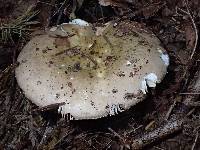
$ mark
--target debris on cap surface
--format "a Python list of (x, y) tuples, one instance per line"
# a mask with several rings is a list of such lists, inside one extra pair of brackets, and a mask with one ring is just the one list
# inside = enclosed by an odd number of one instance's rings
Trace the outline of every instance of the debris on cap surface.
[(29, 99), (38, 106), (43, 107), (51, 104), (65, 102), (65, 105), (59, 107), (59, 112), (63, 115), (69, 114), (74, 120), (87, 119), (95, 119), (107, 116), (115, 115), (129, 108), (145, 98), (147, 91), (147, 87), (155, 87), (156, 83), (160, 82), (167, 72), (167, 64), (164, 62), (160, 52), (166, 53), (164, 49), (160, 46), (159, 40), (153, 35), (136, 27), (134, 22), (125, 21), (116, 23), (110, 21), (104, 30), (100, 30), (102, 34), (96, 34), (93, 28), (87, 25), (82, 26), (75, 24), (63, 24), (53, 29), (47, 34), (34, 37), (22, 50), (18, 57), (19, 66), (16, 69), (16, 77), (19, 85)]

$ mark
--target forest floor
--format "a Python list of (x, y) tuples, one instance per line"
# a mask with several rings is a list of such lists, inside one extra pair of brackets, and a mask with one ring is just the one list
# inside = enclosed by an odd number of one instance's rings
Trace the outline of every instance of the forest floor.
[[(119, 150), (128, 149), (172, 150), (196, 150), (200, 149), (200, 111), (199, 107), (200, 79), (200, 52), (198, 42), (198, 31), (200, 24), (200, 1), (196, 0), (141, 0), (99, 0), (103, 4), (108, 6), (101, 6), (97, 0), (14, 0), (0, 0), (0, 149), (20, 149), (74, 149), (98, 150), (105, 149)], [(168, 68), (168, 72), (162, 83), (158, 85), (154, 91), (143, 101), (129, 110), (118, 115), (95, 120), (73, 121), (66, 120), (59, 115), (56, 108), (52, 108), (40, 109), (29, 101), (23, 94), (16, 81), (14, 71), (17, 64), (16, 60), (19, 53), (25, 44), (34, 36), (50, 27), (60, 23), (67, 22), (74, 17), (83, 19), (91, 23), (105, 23), (108, 21), (118, 19), (136, 21), (144, 25), (153, 32), (159, 38), (170, 57), (170, 64)]]

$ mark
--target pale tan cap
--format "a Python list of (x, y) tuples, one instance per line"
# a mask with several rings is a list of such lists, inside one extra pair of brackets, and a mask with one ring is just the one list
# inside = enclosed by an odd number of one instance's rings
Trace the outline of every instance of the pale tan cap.
[(157, 38), (153, 35), (143, 30), (138, 29), (133, 23), (126, 21), (118, 23), (109, 23), (101, 34), (96, 35), (92, 27), (67, 24), (61, 25), (51, 30), (49, 34), (34, 37), (23, 49), (19, 55), (18, 60), (20, 64), (16, 69), (16, 77), (19, 85), (29, 99), (39, 107), (43, 107), (51, 104), (65, 102), (65, 104), (59, 108), (59, 112), (63, 114), (70, 114), (75, 120), (84, 119), (94, 119), (117, 114), (129, 108), (145, 98), (147, 87), (155, 87), (156, 83), (161, 81), (167, 71), (167, 66), (160, 55), (164, 54), (168, 56)]

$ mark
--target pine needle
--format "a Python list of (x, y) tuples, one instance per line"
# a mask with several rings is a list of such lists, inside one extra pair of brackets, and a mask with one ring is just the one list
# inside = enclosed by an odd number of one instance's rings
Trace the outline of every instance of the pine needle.
[(6, 23), (0, 24), (0, 42), (6, 43), (9, 42), (14, 42), (14, 37), (18, 39), (26, 39), (29, 34), (29, 32), (33, 30), (33, 29), (30, 28), (31, 25), (34, 25), (40, 23), (37, 21), (32, 21), (33, 17), (34, 17), (40, 12), (38, 11), (33, 11), (32, 8), (33, 8), (32, 6), (27, 9), (27, 10), (23, 15), (14, 20), (14, 21), (7, 24)]

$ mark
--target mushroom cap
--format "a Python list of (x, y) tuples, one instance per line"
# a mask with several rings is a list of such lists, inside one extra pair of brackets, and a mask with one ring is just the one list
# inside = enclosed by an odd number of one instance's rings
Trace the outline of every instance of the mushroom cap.
[(105, 27), (101, 27), (101, 32), (96, 35), (94, 29), (90, 26), (83, 26), (72, 24), (62, 24), (56, 28), (52, 28), (48, 34), (37, 36), (30, 40), (18, 56), (19, 65), (16, 69), (16, 78), (19, 85), (26, 95), (32, 102), (41, 107), (57, 103), (65, 102), (65, 105), (59, 107), (59, 112), (64, 115), (69, 114), (74, 120), (87, 119), (94, 119), (116, 114), (128, 109), (140, 101), (144, 99), (147, 91), (147, 87), (155, 87), (156, 83), (160, 82), (166, 73), (167, 65), (163, 60), (162, 55), (166, 56), (165, 59), (167, 61), (168, 56), (157, 38), (152, 34), (144, 30), (139, 29), (137, 24), (132, 22), (124, 21), (117, 23), (109, 22)]

